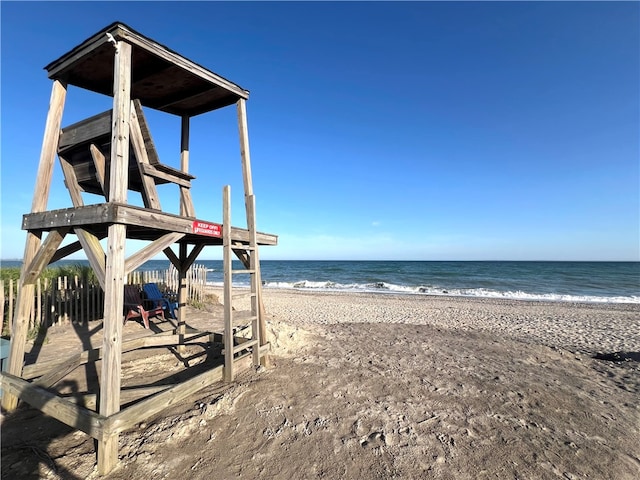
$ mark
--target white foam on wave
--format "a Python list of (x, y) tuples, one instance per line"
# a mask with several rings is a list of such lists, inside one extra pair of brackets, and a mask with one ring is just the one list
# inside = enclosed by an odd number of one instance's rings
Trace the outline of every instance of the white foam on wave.
[(295, 289), (315, 291), (331, 291), (404, 294), (449, 296), (460, 297), (495, 298), (517, 300), (600, 303), (640, 303), (640, 296), (616, 296), (610, 297), (602, 296), (557, 294), (553, 293), (530, 293), (522, 291), (501, 291), (483, 288), (459, 289), (461, 288), (452, 289), (434, 286), (410, 286), (393, 284), (385, 282), (379, 282), (364, 284), (344, 284), (328, 281), (314, 281), (305, 280), (296, 282), (266, 282), (263, 287), (278, 289)]

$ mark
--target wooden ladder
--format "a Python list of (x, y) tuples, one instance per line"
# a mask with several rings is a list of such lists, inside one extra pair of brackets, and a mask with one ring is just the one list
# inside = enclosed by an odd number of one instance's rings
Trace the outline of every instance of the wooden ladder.
[[(247, 206), (247, 226), (249, 233), (249, 239), (248, 244), (231, 239), (231, 202), (230, 185), (223, 187), (223, 260), (224, 282), (224, 381), (231, 382), (235, 379), (234, 358), (251, 350), (253, 366), (260, 365), (261, 351), (261, 329), (264, 325), (261, 306), (261, 279), (257, 240), (255, 216), (255, 197), (249, 194), (246, 198)], [(250, 292), (233, 295), (233, 275), (250, 275)], [(233, 309), (233, 298), (238, 298), (250, 296), (250, 312), (238, 312)], [(233, 253), (239, 258), (244, 268), (240, 269), (233, 269), (232, 261)], [(235, 337), (236, 332), (245, 330), (251, 328), (251, 338)]]

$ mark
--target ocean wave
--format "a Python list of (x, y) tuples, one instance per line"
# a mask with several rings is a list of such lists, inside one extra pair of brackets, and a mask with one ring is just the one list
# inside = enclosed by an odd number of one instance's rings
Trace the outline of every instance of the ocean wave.
[(415, 295), (431, 295), (461, 297), (494, 298), (518, 300), (568, 302), (605, 303), (640, 303), (640, 296), (606, 296), (584, 295), (573, 295), (554, 293), (532, 293), (519, 290), (515, 291), (501, 291), (484, 288), (446, 288), (435, 286), (414, 286), (400, 285), (384, 282), (342, 284), (330, 281), (316, 281), (304, 280), (295, 282), (264, 282), (263, 286), (267, 288), (280, 289), (290, 289), (316, 291), (329, 291), (408, 294)]

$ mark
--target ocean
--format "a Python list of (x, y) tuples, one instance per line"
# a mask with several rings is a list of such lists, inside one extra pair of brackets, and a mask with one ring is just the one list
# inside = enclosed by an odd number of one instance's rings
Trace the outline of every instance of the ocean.
[[(289, 261), (263, 260), (261, 264), (264, 289), (272, 288), (314, 291), (366, 292), (380, 294), (432, 295), (576, 302), (640, 303), (640, 262), (547, 262), (525, 261)], [(195, 262), (208, 268), (207, 283), (222, 286), (222, 260), (203, 260)], [(141, 270), (162, 270), (169, 267), (168, 260), (152, 260), (142, 265)], [(239, 286), (248, 286), (248, 276), (235, 276)], [(2, 267), (19, 266), (20, 262), (2, 260)], [(75, 264), (88, 262), (76, 260), (65, 260), (55, 265), (68, 263)]]

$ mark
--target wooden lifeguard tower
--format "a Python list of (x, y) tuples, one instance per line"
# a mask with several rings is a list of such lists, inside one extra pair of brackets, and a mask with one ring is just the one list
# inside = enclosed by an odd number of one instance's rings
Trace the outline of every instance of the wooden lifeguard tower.
[[(257, 232), (249, 150), (246, 110), (248, 91), (118, 22), (111, 24), (45, 67), (53, 84), (31, 211), (23, 217), (23, 227), (27, 234), (17, 307), (12, 323), (12, 339), (7, 371), (2, 373), (2, 406), (9, 411), (16, 409), (19, 399), (98, 440), (98, 472), (107, 474), (118, 462), (118, 434), (212, 383), (233, 380), (235, 373), (263, 361), (269, 346), (265, 337), (258, 246), (278, 244), (276, 235)], [(83, 249), (105, 293), (102, 348), (84, 351), (53, 367), (32, 368), (30, 377), (22, 375), (28, 320), (33, 305), (34, 283), (45, 266)], [(230, 215), (230, 186), (224, 186), (222, 224), (197, 218), (189, 189), (194, 178), (189, 172), (189, 126), (191, 117), (235, 104), (237, 109), (247, 228), (232, 227)], [(128, 342), (122, 340), (124, 283), (126, 275), (162, 251), (181, 274), (177, 328), (167, 334), (154, 334)], [(140, 388), (138, 398), (121, 399), (121, 374), (122, 352), (152, 346), (181, 347), (203, 337), (212, 345), (217, 341), (224, 352), (224, 364), (213, 367), (185, 381), (153, 390)], [(205, 246), (223, 246), (225, 326), (223, 334), (186, 330), (186, 273)], [(180, 170), (160, 163), (142, 108), (154, 109), (181, 117), (181, 139)], [(50, 388), (80, 365), (101, 360), (97, 409), (91, 410), (58, 395)], [(113, 109), (61, 129), (63, 111), (68, 84), (113, 97)], [(244, 318), (249, 336), (236, 337), (233, 316), (231, 282), (234, 273), (245, 273), (251, 277), (251, 312)], [(46, 211), (56, 155), (59, 159), (72, 207)], [(179, 187), (180, 215), (163, 212), (156, 185), (171, 182)], [(127, 258), (124, 250), (128, 239), (147, 241), (143, 248)], [(144, 208), (127, 203), (128, 191), (141, 192)], [(245, 269), (232, 270), (232, 254), (240, 259)], [(77, 241), (61, 246), (68, 234), (77, 236)], [(86, 203), (88, 197), (97, 199), (97, 203)], [(99, 241), (106, 239), (106, 251)]]

